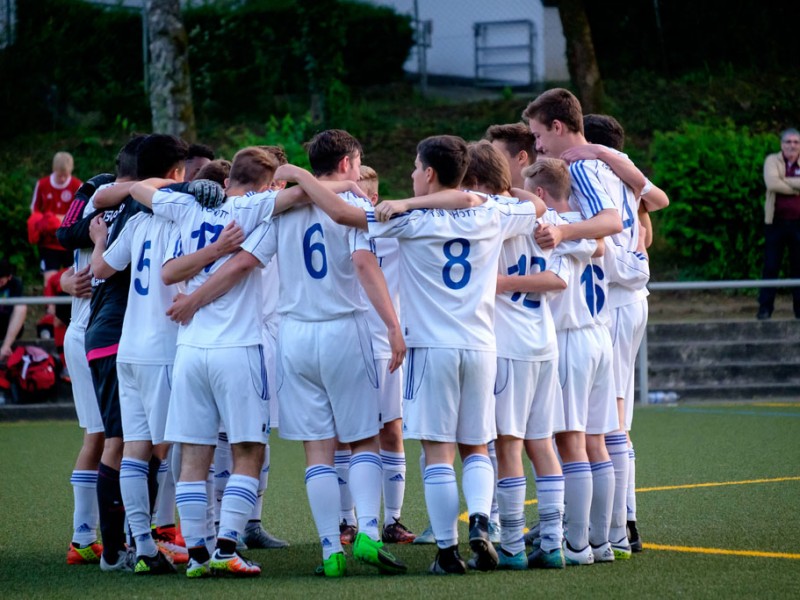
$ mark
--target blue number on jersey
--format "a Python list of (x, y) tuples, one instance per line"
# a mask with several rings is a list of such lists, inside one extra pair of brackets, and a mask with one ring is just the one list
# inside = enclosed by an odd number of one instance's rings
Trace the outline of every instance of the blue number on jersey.
[[(204, 248), (207, 243), (210, 244), (216, 242), (225, 226), (218, 224), (214, 225), (206, 222), (202, 222), (198, 230), (193, 231), (191, 234), (191, 239), (198, 238), (197, 250)], [(205, 272), (209, 272), (214, 263), (212, 262), (204, 268)], [(206, 239), (207, 234), (211, 234), (210, 239)]]
[(585, 288), (585, 298), (587, 306), (592, 316), (599, 314), (603, 307), (605, 302), (604, 292), (601, 286), (594, 283), (595, 276), (599, 280), (604, 280), (604, 274), (601, 268), (596, 265), (587, 265), (582, 274), (580, 279), (581, 283)]
[[(443, 253), (448, 260), (442, 270), (443, 281), (448, 288), (456, 290), (464, 288), (469, 282), (472, 268), (470, 263), (466, 260), (470, 251), (470, 242), (463, 238), (457, 238), (446, 242), (443, 246)], [(460, 279), (454, 280), (451, 275), (452, 268), (457, 265), (463, 269)], [(454, 244), (458, 244), (460, 248), (459, 254), (454, 254), (452, 248)]]
[[(525, 255), (521, 255), (517, 264), (508, 268), (508, 275), (518, 274), (522, 276), (544, 271), (546, 266), (544, 258), (540, 257), (530, 257), (530, 273), (526, 269), (527, 260)], [(523, 303), (523, 307), (534, 309), (540, 307), (541, 303), (539, 300), (531, 299), (531, 295), (537, 296), (538, 294), (534, 292), (526, 293)], [(517, 302), (522, 295), (522, 292), (515, 292), (511, 297), (512, 302)], [(538, 271), (534, 271), (535, 266), (539, 267)]]
[[(303, 242), (303, 253), (305, 266), (310, 276), (315, 279), (323, 279), (327, 273), (327, 257), (323, 240), (311, 243), (311, 238), (315, 233), (319, 233), (320, 237), (324, 240), (324, 233), (320, 223), (316, 223), (307, 229), (304, 235)], [(321, 267), (317, 269), (314, 264), (313, 257), (315, 252), (320, 254)]]
[[(142, 251), (137, 264), (136, 267), (137, 274), (134, 280), (134, 287), (136, 292), (145, 297), (149, 291), (149, 286), (150, 266), (151, 262), (149, 257), (146, 257), (146, 253), (151, 249), (151, 240), (146, 240), (142, 247)], [(140, 277), (146, 267), (147, 271), (147, 276)]]
[(626, 216), (626, 218), (622, 221), (622, 225), (623, 229), (631, 228), (635, 220), (634, 217), (633, 212), (630, 205), (627, 201), (627, 193), (625, 191), (623, 201), (623, 210)]

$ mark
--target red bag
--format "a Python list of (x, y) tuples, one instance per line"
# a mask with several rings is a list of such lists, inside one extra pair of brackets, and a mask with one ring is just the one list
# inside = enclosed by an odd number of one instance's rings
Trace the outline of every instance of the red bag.
[(36, 346), (28, 345), (17, 347), (7, 360), (7, 368), (10, 380), (17, 385), (23, 396), (39, 396), (55, 388), (56, 380), (55, 359), (45, 350)]

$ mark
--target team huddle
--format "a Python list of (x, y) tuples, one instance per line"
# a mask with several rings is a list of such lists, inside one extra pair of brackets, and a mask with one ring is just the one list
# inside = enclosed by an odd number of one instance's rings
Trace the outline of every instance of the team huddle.
[[(362, 146), (345, 130), (323, 130), (306, 145), (312, 173), (288, 163), (280, 147), (246, 147), (227, 160), (192, 164), (187, 143), (168, 135), (135, 136), (119, 151), (116, 176), (98, 175), (82, 185), (58, 232), (58, 240), (75, 254), (75, 266), (62, 276), (62, 287), (75, 298), (64, 347), (84, 442), (71, 478), (75, 496), (74, 531), (66, 562), (143, 574), (174, 574), (183, 563), (187, 577), (258, 576), (262, 567), (241, 554), (247, 548), (285, 548), (262, 525), (262, 500), (270, 469), (269, 430), (305, 444), (305, 487), (323, 555), (317, 574), (335, 578), (346, 574), (346, 545), (355, 559), (390, 575), (408, 571), (388, 544), (436, 543), (431, 572), (442, 575), (499, 569), (560, 568), (628, 558), (642, 547), (636, 524), (634, 452), (629, 434), (633, 414), (634, 362), (647, 320), (649, 212), (666, 207), (669, 199), (622, 154), (623, 130), (611, 116), (583, 115), (578, 100), (565, 89), (551, 89), (526, 106), (521, 123), (491, 126), (483, 141), (469, 143), (453, 135), (431, 136), (417, 145), (411, 199), (379, 202), (377, 173), (361, 163)], [(422, 441), (421, 470), (430, 526), (417, 537), (401, 523), (406, 477), (405, 439)], [(457, 452), (462, 460), (461, 487), (468, 509), (470, 558), (461, 559), (458, 536), (459, 490), (454, 465)], [(526, 490), (523, 450), (534, 467), (538, 520), (525, 535)]]

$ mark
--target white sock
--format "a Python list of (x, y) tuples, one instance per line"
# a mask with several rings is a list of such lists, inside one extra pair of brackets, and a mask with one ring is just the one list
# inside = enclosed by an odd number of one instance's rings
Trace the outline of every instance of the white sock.
[(232, 465), (232, 455), (226, 432), (219, 432), (218, 441), (214, 453), (214, 497), (215, 519), (219, 523), (221, 516), (220, 517), (221, 504), (225, 489), (231, 475)]
[(305, 483), (310, 506), (322, 547), (323, 555), (323, 560), (329, 558), (332, 553), (343, 552), (339, 535), (339, 505), (333, 499), (338, 497), (339, 490), (338, 477), (335, 469), (327, 465), (313, 465), (305, 469)]
[(404, 452), (391, 452), (380, 450), (383, 476), (382, 483), (384, 502), (384, 526), (391, 524), (400, 519), (403, 505), (406, 481), (406, 460)]
[(615, 479), (612, 461), (607, 461), (600, 463), (591, 463), (593, 489), (590, 513), (590, 529), (589, 540), (593, 547), (598, 547), (609, 541), (609, 533), (614, 494)]
[(218, 539), (224, 539), (238, 541), (239, 536), (243, 533), (248, 519), (251, 514), (257, 498), (258, 479), (240, 474), (232, 474), (225, 489), (221, 504), (220, 517), (220, 526)]
[(265, 457), (260, 474), (256, 503), (250, 516), (247, 528), (259, 526), (262, 518), (263, 508), (263, 497), (267, 487), (270, 467), (270, 447), (268, 442), (265, 447)]
[(578, 551), (583, 549), (589, 544), (589, 530), (590, 510), (592, 499), (593, 484), (591, 468), (588, 462), (563, 463), (562, 468), (565, 481), (565, 513), (564, 518), (566, 539), (572, 549)]
[(489, 519), (495, 523), (499, 523), (499, 508), (497, 496), (498, 474), (498, 464), (495, 444), (495, 440), (488, 443), (487, 447), (489, 458), (492, 464), (494, 474), (492, 492), (492, 498)]
[(83, 546), (93, 543), (98, 539), (97, 532), (99, 513), (96, 487), (98, 474), (96, 470), (92, 471), (84, 470), (73, 470), (70, 482), (73, 487), (74, 504), (73, 519), (73, 532), (72, 543)]
[(358, 523), (359, 531), (367, 535), (376, 542), (379, 538), (378, 527), (378, 520), (380, 509), (382, 473), (382, 465), (380, 456), (373, 452), (360, 452), (352, 456), (350, 463), (349, 481), (350, 493), (353, 499), (358, 517)]
[(611, 520), (609, 534), (609, 541), (616, 543), (622, 541), (627, 542), (626, 526), (627, 522), (627, 490), (629, 475), (629, 453), (627, 445), (627, 436), (623, 431), (604, 436), (606, 447), (613, 465), (615, 481)]
[(501, 546), (508, 554), (514, 555), (525, 550), (523, 531), (525, 525), (524, 506), (526, 491), (526, 477), (512, 477), (500, 479), (497, 485), (497, 499), (499, 507), (499, 516), (501, 528)]
[(178, 481), (176, 485), (176, 504), (180, 518), (182, 534), (186, 542), (188, 548), (194, 548), (206, 545), (207, 529), (207, 512), (208, 498), (206, 486), (206, 481), (200, 481), (186, 482)]
[(137, 555), (155, 556), (157, 552), (156, 546), (151, 534), (150, 504), (148, 488), (148, 476), (149, 466), (147, 461), (130, 458), (122, 458), (120, 472), (120, 488), (129, 528), (136, 545)]
[(479, 454), (474, 454), (464, 458), (462, 469), (462, 488), (466, 501), (469, 515), (480, 513), (488, 517), (491, 511), (492, 500), (494, 489), (494, 481), (495, 473), (490, 459), (486, 456)]
[(457, 523), (459, 510), (459, 497), (455, 471), (452, 465), (446, 464), (433, 464), (426, 467), (424, 478), (424, 488), (426, 504), (431, 525), (438, 547), (446, 548), (458, 543)]
[(635, 452), (632, 445), (629, 449), (629, 474), (627, 490), (627, 520), (636, 521), (636, 495), (635, 482), (636, 484)]
[(334, 465), (338, 477), (340, 506), (340, 520), (345, 522), (349, 525), (356, 525), (355, 507), (349, 487), (349, 472), (352, 453), (350, 450), (336, 450), (334, 457)]
[(535, 479), (538, 503), (538, 511), (540, 527), (541, 548), (545, 551), (549, 551), (562, 547), (565, 486), (565, 478), (561, 475), (553, 475), (551, 476), (542, 476)]
[(217, 518), (217, 504), (214, 499), (215, 489), (215, 472), (212, 464), (209, 469), (205, 483), (206, 495), (206, 527), (205, 529), (206, 533), (205, 544), (209, 553), (212, 554), (216, 546)]
[(175, 524), (175, 511), (176, 507), (175, 500), (175, 483), (170, 466), (170, 457), (168, 456), (160, 465), (158, 476), (158, 490), (155, 511), (153, 521), (155, 526), (158, 527)]

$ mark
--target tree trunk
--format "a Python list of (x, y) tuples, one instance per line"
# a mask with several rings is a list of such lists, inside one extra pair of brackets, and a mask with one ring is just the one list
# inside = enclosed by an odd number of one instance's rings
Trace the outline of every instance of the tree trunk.
[(599, 69), (592, 40), (591, 31), (583, 0), (560, 0), (558, 4), (559, 12), (566, 41), (568, 65), (571, 77), (577, 87), (584, 114), (602, 112), (604, 101), (604, 92)]
[(153, 132), (171, 134), (192, 142), (196, 137), (195, 120), (193, 107), (188, 59), (188, 38), (181, 19), (179, 0), (146, 0), (145, 5), (149, 42), (150, 58), (149, 67), (150, 83), (149, 96), (152, 118)]

